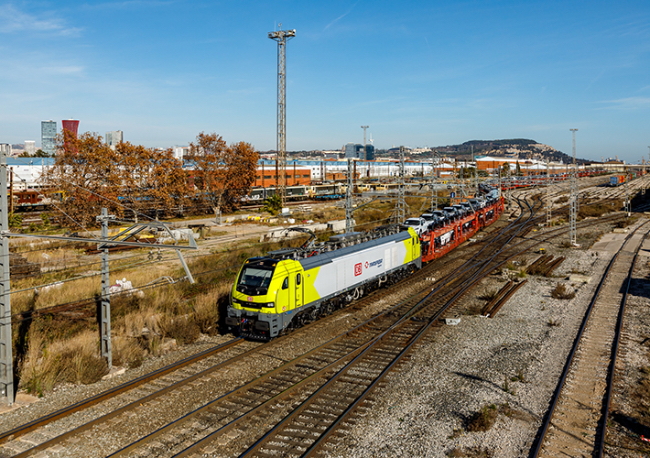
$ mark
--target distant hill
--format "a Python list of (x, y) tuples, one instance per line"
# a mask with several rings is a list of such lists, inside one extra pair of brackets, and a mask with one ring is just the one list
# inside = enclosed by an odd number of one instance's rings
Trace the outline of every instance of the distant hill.
[[(572, 157), (547, 145), (539, 143), (530, 139), (504, 139), (500, 140), (473, 140), (457, 145), (450, 145), (433, 148), (450, 156), (456, 156), (467, 159), (471, 158), (472, 148), (474, 155), (483, 155), (497, 157), (524, 159), (536, 159), (542, 161), (547, 161), (570, 163), (574, 160)], [(576, 162), (581, 164), (594, 162), (593, 161), (576, 158)]]

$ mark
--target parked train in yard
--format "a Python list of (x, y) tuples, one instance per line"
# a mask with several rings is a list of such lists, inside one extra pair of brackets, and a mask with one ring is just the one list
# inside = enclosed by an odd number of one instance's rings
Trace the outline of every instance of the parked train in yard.
[(313, 238), (300, 248), (278, 250), (261, 257), (250, 258), (243, 265), (232, 288), (225, 324), (230, 330), (250, 339), (268, 340), (327, 314), (382, 286), (394, 283), (421, 268), (422, 264), (441, 257), (471, 237), (481, 228), (493, 223), (504, 211), (503, 199), (494, 191), (485, 198), (471, 199), (463, 210), (449, 207), (428, 219), (428, 228), (419, 236), (412, 227), (392, 228), (380, 228), (372, 233), (353, 233), (332, 236), (329, 241), (318, 244), (311, 243)]
[(609, 186), (613, 187), (617, 187), (624, 184), (637, 178), (640, 174), (636, 172), (631, 172), (626, 174), (620, 175), (615, 175), (610, 177)]

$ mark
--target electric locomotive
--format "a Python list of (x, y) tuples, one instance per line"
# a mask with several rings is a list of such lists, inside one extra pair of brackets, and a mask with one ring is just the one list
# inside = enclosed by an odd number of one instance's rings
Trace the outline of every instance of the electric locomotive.
[[(226, 323), (230, 329), (248, 338), (266, 340), (277, 336), (282, 332), (316, 319), (359, 298), (366, 293), (383, 285), (392, 283), (422, 267), (419, 236), (410, 227), (408, 230), (356, 243), (350, 240), (350, 235), (335, 236), (320, 246), (307, 246), (300, 250), (282, 250), (270, 253), (266, 256), (250, 258), (243, 265), (232, 288)], [(368, 237), (357, 233), (357, 238)]]

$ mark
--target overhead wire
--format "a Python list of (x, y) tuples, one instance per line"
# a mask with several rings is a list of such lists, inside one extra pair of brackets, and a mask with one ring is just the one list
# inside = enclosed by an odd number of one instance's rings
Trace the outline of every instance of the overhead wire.
[[(10, 294), (41, 289), (49, 286), (53, 286), (58, 284), (90, 278), (101, 275), (101, 273), (94, 273), (90, 275), (85, 275), (48, 284), (35, 286), (21, 290), (11, 291)], [(46, 308), (39, 309), (32, 312), (39, 312), (39, 314), (47, 314), (47, 309), (51, 309), (63, 307), (72, 304), (79, 303), (78, 308), (84, 307), (93, 303), (97, 300), (94, 298), (87, 298), (72, 302), (57, 305)], [(231, 267), (225, 267), (221, 268), (205, 270), (205, 271), (193, 273), (194, 278), (209, 274), (223, 272), (231, 269)], [(124, 270), (128, 268), (160, 262), (168, 260), (155, 260), (153, 261), (144, 261), (141, 263), (136, 263), (130, 266), (120, 266), (119, 270)], [(168, 285), (170, 283), (160, 283), (162, 284), (146, 285), (133, 289), (139, 290)], [(223, 251), (218, 253), (225, 253), (235, 251), (242, 251), (251, 248), (251, 246), (238, 248), (234, 250)], [(192, 259), (209, 256), (216, 253), (208, 253), (206, 254), (192, 257)], [(380, 222), (389, 218), (375, 220), (364, 224), (370, 224), (374, 222)], [(185, 279), (187, 277), (183, 277), (173, 282), (176, 283)], [(21, 316), (25, 313), (19, 313), (12, 316)], [(262, 245), (265, 243), (257, 243), (252, 245)], [(113, 293), (113, 295), (119, 294), (123, 294), (123, 292)]]

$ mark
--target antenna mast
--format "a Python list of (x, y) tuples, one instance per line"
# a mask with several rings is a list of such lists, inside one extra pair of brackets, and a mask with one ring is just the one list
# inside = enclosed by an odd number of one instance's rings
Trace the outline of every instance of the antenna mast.
[(277, 60), (277, 133), (276, 160), (276, 195), (279, 195), (282, 201), (284, 207), (286, 190), (286, 42), (295, 36), (296, 30), (290, 30), (282, 31), (280, 23), (280, 30), (268, 33), (268, 37), (278, 43)]

